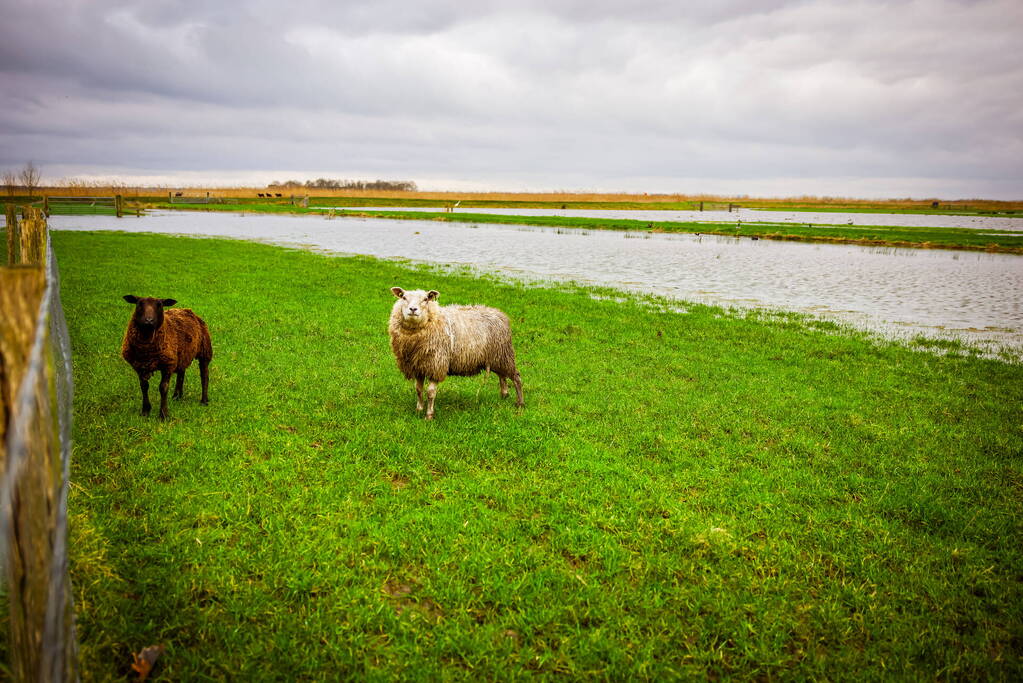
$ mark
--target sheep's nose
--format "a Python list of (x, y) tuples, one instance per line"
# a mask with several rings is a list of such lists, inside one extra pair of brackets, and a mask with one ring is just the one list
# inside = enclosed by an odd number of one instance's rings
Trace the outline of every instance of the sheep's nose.
[(414, 314), (417, 310), (417, 307), (411, 306), (409, 308), (409, 312)]
[(155, 318), (153, 317), (145, 317), (144, 320), (145, 323), (150, 324), (155, 322)]

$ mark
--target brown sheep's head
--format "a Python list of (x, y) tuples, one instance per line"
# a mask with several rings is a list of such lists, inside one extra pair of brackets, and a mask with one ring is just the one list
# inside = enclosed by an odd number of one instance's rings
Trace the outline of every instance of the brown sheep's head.
[(133, 320), (134, 324), (142, 330), (151, 331), (157, 330), (162, 326), (164, 317), (164, 307), (168, 307), (178, 303), (173, 299), (161, 299), (149, 297), (140, 298), (133, 295), (127, 295), (123, 297), (126, 302), (136, 305)]
[(398, 287), (394, 287), (390, 289), (397, 299), (392, 310), (400, 312), (403, 324), (409, 326), (416, 326), (424, 323), (429, 320), (430, 315), (436, 308), (436, 303), (439, 293), (435, 290), (426, 291), (420, 290), (406, 291)]

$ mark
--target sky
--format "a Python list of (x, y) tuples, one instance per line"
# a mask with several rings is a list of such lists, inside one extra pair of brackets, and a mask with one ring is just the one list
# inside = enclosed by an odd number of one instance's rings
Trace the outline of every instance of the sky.
[(197, 0), (4, 0), (0, 33), (0, 170), (16, 170), (31, 160), (49, 183), (71, 178), (157, 185), (264, 185), (274, 180), (326, 178), (412, 180), (423, 190), (643, 192), (740, 195), (1023, 199), (1023, 0), (519, 0), (316, 0), (221, 2)]

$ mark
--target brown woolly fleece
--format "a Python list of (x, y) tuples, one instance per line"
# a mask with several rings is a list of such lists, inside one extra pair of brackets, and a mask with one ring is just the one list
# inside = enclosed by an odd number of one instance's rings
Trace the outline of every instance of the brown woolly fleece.
[(169, 309), (164, 312), (164, 324), (154, 332), (148, 333), (137, 326), (133, 319), (128, 325), (122, 345), (122, 356), (139, 374), (147, 379), (156, 371), (165, 370), (172, 373), (186, 370), (197, 357), (209, 361), (213, 356), (211, 340), (206, 323), (190, 309)]
[(143, 398), (142, 415), (149, 415), (148, 380), (156, 371), (161, 374), (160, 390), (161, 396), (160, 418), (164, 420), (167, 416), (166, 393), (171, 373), (177, 374), (177, 383), (174, 394), (175, 399), (183, 396), (183, 382), (185, 371), (195, 359), (199, 359), (202, 388), (201, 403), (208, 404), (208, 366), (213, 357), (212, 345), (208, 329), (204, 321), (189, 309), (170, 309), (162, 311), (162, 324), (158, 323), (155, 329), (139, 323), (139, 312), (134, 313), (128, 324), (122, 344), (121, 355), (131, 365), (138, 375)]

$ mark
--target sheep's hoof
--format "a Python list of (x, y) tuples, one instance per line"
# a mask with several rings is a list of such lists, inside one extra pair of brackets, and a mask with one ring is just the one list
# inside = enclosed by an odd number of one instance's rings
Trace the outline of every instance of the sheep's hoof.
[(432, 413), (427, 413), (425, 417), (426, 420), (432, 421), (434, 418), (434, 414)]
[(209, 405), (209, 400), (207, 399), (203, 399), (200, 401), (201, 405)]

